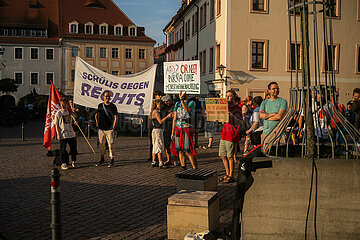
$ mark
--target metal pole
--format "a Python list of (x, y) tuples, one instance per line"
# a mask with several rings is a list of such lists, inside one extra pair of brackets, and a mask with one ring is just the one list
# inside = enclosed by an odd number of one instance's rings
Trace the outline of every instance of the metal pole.
[(60, 174), (58, 169), (57, 168), (53, 168), (50, 175), (51, 181), (51, 199), (52, 219), (51, 225), (52, 233), (52, 240), (60, 240), (62, 239), (61, 232), (61, 217), (60, 186), (60, 178), (61, 174)]
[(90, 129), (90, 123), (89, 121), (87, 126), (88, 130), (88, 138), (89, 140), (91, 136)]
[(141, 118), (141, 137), (142, 139), (143, 131), (143, 120)]
[(21, 129), (22, 137), (22, 141), (25, 141), (24, 128), (24, 124), (22, 121)]

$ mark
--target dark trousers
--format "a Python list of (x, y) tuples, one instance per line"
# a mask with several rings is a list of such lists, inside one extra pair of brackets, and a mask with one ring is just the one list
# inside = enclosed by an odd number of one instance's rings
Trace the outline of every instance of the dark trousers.
[(70, 148), (72, 159), (72, 161), (76, 162), (77, 148), (77, 144), (75, 136), (74, 138), (70, 138), (62, 139), (60, 141), (60, 158), (62, 163), (70, 164), (69, 163), (69, 159), (70, 158), (66, 157), (66, 145), (68, 144)]

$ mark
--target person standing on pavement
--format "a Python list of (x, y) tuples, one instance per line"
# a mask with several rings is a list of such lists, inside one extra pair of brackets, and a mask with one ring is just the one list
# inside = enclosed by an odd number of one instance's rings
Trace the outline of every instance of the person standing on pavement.
[[(163, 123), (164, 129), (164, 135), (163, 133), (164, 139), (164, 144), (166, 153), (167, 161), (163, 164), (166, 166), (170, 164), (171, 164), (171, 149), (170, 151), (171, 143), (172, 123), (172, 117), (170, 117)], [(164, 96), (160, 99), (164, 102), (164, 105), (162, 109), (161, 110), (161, 116), (162, 118), (166, 116), (170, 113), (173, 113), (173, 110), (174, 108), (171, 102), (171, 97), (169, 96)], [(174, 163), (175, 167), (177, 165), (177, 161), (175, 159)]]
[(114, 159), (115, 155), (114, 146), (114, 132), (116, 128), (118, 119), (118, 113), (117, 108), (114, 104), (110, 102), (111, 96), (111, 92), (107, 90), (102, 93), (104, 102), (99, 104), (98, 107), (97, 112), (95, 116), (96, 125), (98, 129), (98, 133), (100, 145), (100, 161), (94, 166), (101, 166), (104, 162), (105, 150), (105, 143), (108, 143), (109, 150), (110, 162), (108, 166), (109, 168), (114, 166)]
[(77, 150), (77, 146), (75, 134), (73, 128), (73, 120), (69, 112), (68, 107), (68, 103), (67, 99), (62, 98), (59, 102), (60, 102), (61, 110), (58, 111), (55, 116), (55, 124), (56, 128), (57, 138), (60, 142), (60, 158), (62, 163), (61, 168), (63, 171), (68, 169), (69, 160), (67, 156), (66, 149), (66, 145), (68, 144), (70, 148), (72, 160), (72, 165), (75, 169), (77, 166), (76, 160)]
[(186, 159), (185, 155), (188, 157), (193, 168), (193, 169), (197, 169), (197, 163), (196, 159), (197, 153), (193, 141), (193, 129), (191, 123), (191, 116), (195, 111), (195, 103), (192, 101), (188, 101), (188, 97), (186, 93), (180, 92), (179, 94), (180, 102), (175, 103), (174, 111), (172, 129), (171, 139), (173, 140), (171, 151), (175, 156), (179, 156), (181, 167), (186, 171)]
[(221, 157), (226, 173), (226, 175), (219, 180), (225, 183), (231, 183), (235, 181), (234, 175), (235, 159), (236, 146), (239, 141), (240, 136), (239, 135), (240, 126), (242, 125), (242, 110), (239, 104), (235, 103), (236, 93), (232, 90), (228, 90), (226, 93), (226, 98), (228, 102), (229, 122), (225, 123), (223, 126), (222, 134), (219, 146), (219, 156)]
[(265, 139), (272, 131), (280, 121), (285, 114), (286, 114), (288, 107), (287, 100), (284, 99), (280, 97), (278, 97), (279, 93), (279, 87), (277, 83), (275, 82), (271, 82), (268, 86), (268, 92), (270, 97), (262, 102), (260, 108), (260, 118), (264, 120), (264, 127), (263, 132), (261, 138), (262, 145), (264, 145), (264, 141)]

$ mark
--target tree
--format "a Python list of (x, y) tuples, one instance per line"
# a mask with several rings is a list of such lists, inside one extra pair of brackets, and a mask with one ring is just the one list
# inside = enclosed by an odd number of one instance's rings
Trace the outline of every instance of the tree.
[(16, 92), (18, 88), (18, 85), (15, 84), (15, 80), (14, 79), (6, 78), (1, 80), (0, 81), (0, 92), (5, 93)]

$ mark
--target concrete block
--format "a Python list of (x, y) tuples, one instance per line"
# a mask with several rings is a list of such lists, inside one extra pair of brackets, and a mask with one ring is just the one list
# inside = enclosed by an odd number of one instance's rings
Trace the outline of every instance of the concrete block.
[(194, 169), (190, 169), (184, 171), (177, 174), (176, 175), (177, 179), (176, 188), (177, 186), (177, 191), (183, 190), (202, 191), (218, 191), (217, 175), (216, 171), (204, 170)]
[(190, 232), (193, 233), (202, 232), (206, 230), (217, 230), (219, 225), (219, 202), (217, 192), (209, 191), (197, 191), (191, 192), (187, 191), (175, 194), (168, 199), (167, 214), (167, 219), (168, 239), (181, 240)]

